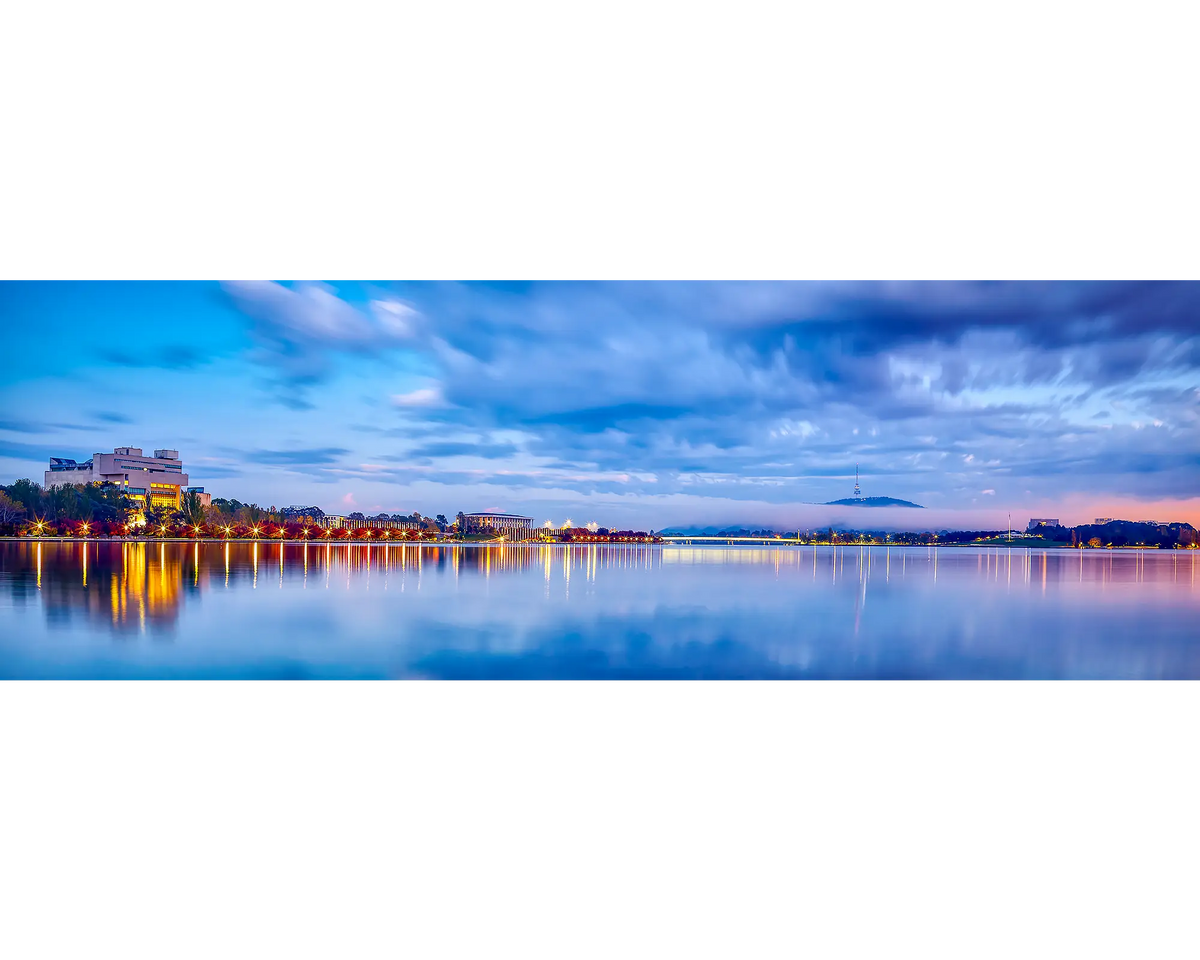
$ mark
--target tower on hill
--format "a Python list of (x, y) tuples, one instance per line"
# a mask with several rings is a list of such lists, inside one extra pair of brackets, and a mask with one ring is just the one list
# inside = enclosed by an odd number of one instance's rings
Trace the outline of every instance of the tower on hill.
[(859, 483), (859, 464), (856, 462), (856, 478), (853, 493), (853, 499), (861, 499), (862, 495)]

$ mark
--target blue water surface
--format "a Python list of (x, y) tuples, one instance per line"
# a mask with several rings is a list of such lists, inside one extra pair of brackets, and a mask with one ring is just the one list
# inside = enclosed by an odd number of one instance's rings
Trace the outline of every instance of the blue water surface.
[(10, 541), (0, 544), (0, 678), (482, 678), (613, 679), (960, 678), (1192, 678), (1200, 676), (1198, 551), (1132, 551), (983, 548), (481, 545), (452, 546)]

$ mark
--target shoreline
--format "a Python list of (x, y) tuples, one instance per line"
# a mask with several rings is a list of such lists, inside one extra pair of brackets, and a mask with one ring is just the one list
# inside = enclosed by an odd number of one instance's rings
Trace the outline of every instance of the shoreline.
[(964, 549), (968, 548), (1064, 550), (1073, 552), (1132, 551), (1186, 552), (1196, 547), (1162, 548), (1156, 545), (1127, 545), (1078, 548), (1068, 544), (1046, 543), (1034, 545), (1018, 543), (949, 543), (927, 544), (829, 542), (805, 543), (789, 540), (772, 541), (767, 539), (757, 543), (707, 542), (641, 541), (468, 541), (446, 540), (442, 541), (326, 539), (308, 540), (198, 538), (79, 537), (59, 536), (28, 537), (0, 536), (0, 542), (57, 543), (119, 543), (249, 544), (326, 545), (453, 547), (567, 547), (599, 546), (684, 547), (692, 549), (699, 547), (832, 547), (940, 549)]

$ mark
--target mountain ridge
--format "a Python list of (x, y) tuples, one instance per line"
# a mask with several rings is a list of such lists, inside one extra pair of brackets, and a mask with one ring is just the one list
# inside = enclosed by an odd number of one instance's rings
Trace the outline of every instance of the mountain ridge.
[(923, 506), (910, 501), (888, 497), (865, 497), (861, 498), (848, 498), (827, 502), (820, 505), (835, 506), (876, 507), (899, 507), (921, 509), (927, 509)]

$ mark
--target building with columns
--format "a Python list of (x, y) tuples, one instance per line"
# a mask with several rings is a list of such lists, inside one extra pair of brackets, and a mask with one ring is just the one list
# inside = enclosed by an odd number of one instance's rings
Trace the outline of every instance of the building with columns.
[(530, 539), (533, 534), (533, 521), (531, 517), (491, 512), (462, 514), (464, 532), (480, 534), (492, 533), (514, 539)]

